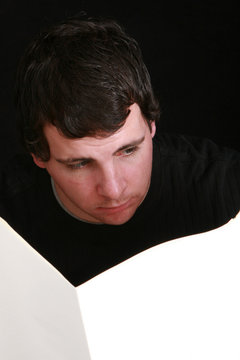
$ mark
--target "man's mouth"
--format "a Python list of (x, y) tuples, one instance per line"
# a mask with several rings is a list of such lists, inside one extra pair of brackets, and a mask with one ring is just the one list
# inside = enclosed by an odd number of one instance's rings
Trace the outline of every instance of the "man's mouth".
[(132, 202), (131, 199), (129, 200), (128, 201), (121, 204), (117, 206), (111, 207), (98, 207), (97, 210), (103, 212), (110, 214), (114, 214), (118, 212), (120, 212), (126, 209), (130, 206)]

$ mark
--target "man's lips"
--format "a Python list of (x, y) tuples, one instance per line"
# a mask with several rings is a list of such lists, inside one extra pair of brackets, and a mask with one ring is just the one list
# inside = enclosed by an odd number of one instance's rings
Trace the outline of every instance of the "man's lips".
[(132, 201), (131, 200), (131, 199), (126, 202), (118, 206), (112, 207), (98, 207), (97, 210), (100, 211), (111, 214), (113, 214), (124, 210), (130, 206)]

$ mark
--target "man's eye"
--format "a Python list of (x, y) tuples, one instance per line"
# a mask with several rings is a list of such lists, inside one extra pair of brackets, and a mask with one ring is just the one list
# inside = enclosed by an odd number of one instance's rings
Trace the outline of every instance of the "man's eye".
[(82, 161), (78, 163), (68, 164), (67, 163), (67, 167), (73, 170), (78, 169), (80, 169), (86, 166), (89, 162), (90, 161)]
[(135, 147), (131, 147), (126, 149), (122, 151), (123, 155), (128, 156), (136, 152), (138, 148), (137, 146), (133, 146)]

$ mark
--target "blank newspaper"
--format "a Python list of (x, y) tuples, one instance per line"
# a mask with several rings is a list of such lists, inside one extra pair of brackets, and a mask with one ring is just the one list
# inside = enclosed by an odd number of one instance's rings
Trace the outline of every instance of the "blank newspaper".
[(0, 218), (0, 319), (0, 360), (90, 360), (89, 352), (75, 288), (50, 264), (42, 257)]
[(106, 271), (76, 288), (71, 285), (61, 274), (32, 248), (1, 219), (0, 223), (0, 276), (1, 282), (0, 305), (0, 359), (9, 360), (169, 360), (240, 360), (240, 215), (215, 230), (170, 241), (151, 248)]

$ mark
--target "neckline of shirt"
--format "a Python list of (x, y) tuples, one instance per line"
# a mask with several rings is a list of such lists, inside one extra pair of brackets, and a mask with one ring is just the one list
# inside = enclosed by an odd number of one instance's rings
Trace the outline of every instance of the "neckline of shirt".
[(67, 209), (60, 199), (57, 193), (54, 181), (52, 177), (51, 178), (51, 184), (52, 188), (55, 198), (56, 199), (58, 203), (65, 212), (69, 215), (77, 220), (88, 224), (95, 225), (105, 225), (102, 223), (95, 223), (85, 220), (82, 219), (78, 217)]

